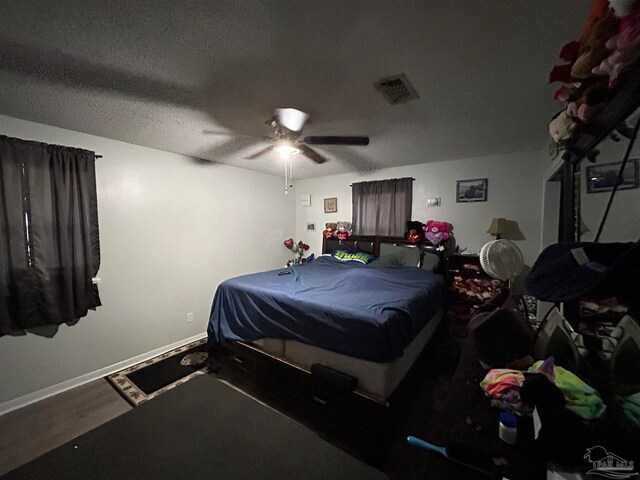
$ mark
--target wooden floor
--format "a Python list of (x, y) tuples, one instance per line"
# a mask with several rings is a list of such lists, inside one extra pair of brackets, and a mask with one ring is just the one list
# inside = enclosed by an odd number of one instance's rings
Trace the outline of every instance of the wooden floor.
[(0, 416), (0, 476), (75, 438), (84, 433), (95, 428), (124, 413), (132, 408), (104, 378), (89, 383)]

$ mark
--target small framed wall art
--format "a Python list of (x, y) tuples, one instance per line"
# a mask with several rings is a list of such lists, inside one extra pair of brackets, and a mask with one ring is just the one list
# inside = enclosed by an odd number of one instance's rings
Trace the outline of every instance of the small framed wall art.
[(325, 198), (324, 201), (324, 212), (327, 213), (336, 213), (337, 211), (337, 197), (333, 197), (329, 198)]
[(315, 231), (315, 222), (307, 222), (307, 230), (310, 231)]
[[(587, 193), (609, 192), (612, 191), (618, 179), (619, 172), (622, 162), (615, 163), (599, 164), (586, 167)], [(627, 163), (623, 172), (621, 181), (618, 185), (618, 190), (632, 189), (639, 188), (640, 182), (638, 164), (638, 159), (630, 159)]]
[(456, 202), (482, 202), (487, 201), (488, 179), (485, 178), (481, 179), (458, 180), (456, 183)]
[(311, 206), (311, 195), (309, 194), (301, 194), (301, 206)]

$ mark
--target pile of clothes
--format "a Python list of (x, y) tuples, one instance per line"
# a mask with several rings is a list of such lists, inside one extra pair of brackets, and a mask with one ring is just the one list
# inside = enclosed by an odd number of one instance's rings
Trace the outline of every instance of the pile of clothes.
[(523, 402), (520, 396), (520, 390), (525, 382), (528, 375), (536, 373), (543, 375), (556, 385), (563, 395), (567, 409), (584, 420), (592, 420), (600, 418), (606, 410), (606, 406), (599, 394), (595, 389), (583, 381), (573, 373), (559, 366), (554, 365), (554, 357), (549, 357), (545, 362), (539, 361), (535, 363), (526, 371), (503, 369), (491, 369), (480, 384), (483, 389), (496, 405), (518, 414), (527, 414), (531, 412), (530, 406)]

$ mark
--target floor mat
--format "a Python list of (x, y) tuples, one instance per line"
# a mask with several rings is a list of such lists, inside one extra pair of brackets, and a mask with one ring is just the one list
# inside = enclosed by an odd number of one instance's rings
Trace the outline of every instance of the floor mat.
[(135, 406), (139, 405), (193, 378), (206, 372), (207, 346), (205, 338), (177, 348), (151, 359), (108, 376), (107, 379), (125, 399)]

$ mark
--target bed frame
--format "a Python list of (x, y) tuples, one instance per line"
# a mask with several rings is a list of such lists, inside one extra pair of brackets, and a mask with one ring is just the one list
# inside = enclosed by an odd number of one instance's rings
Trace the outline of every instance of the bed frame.
[[(380, 254), (380, 244), (390, 244), (412, 246), (410, 242), (402, 237), (373, 236), (353, 235), (347, 240), (340, 240), (334, 237), (328, 239), (323, 236), (322, 253), (325, 254), (332, 253), (341, 244), (345, 245), (351, 248), (373, 254), (377, 258)], [(456, 244), (454, 237), (452, 236), (440, 244), (436, 246), (425, 240), (416, 245), (421, 251), (438, 255), (441, 259), (440, 265), (436, 273), (446, 275), (448, 268), (448, 261), (449, 255), (455, 252)]]
[[(325, 418), (337, 419), (341, 425), (349, 421), (361, 426), (363, 421), (376, 420), (387, 417), (385, 411), (396, 396), (394, 392), (391, 399), (382, 399), (357, 390), (350, 390), (311, 373), (308, 369), (264, 350), (258, 346), (247, 342), (226, 342), (213, 347), (210, 352), (209, 368), (223, 377), (230, 373), (232, 378), (246, 380), (274, 392), (275, 396), (282, 395), (305, 406), (304, 409)], [(339, 244), (344, 244), (352, 248), (379, 256), (381, 244), (412, 245), (402, 237), (360, 236), (356, 235), (342, 241), (336, 238), (323, 238), (322, 253), (332, 253)], [(455, 241), (452, 236), (438, 248), (425, 241), (416, 246), (423, 252), (435, 253), (441, 257), (440, 267), (437, 272), (446, 276), (448, 268), (448, 256), (455, 251)], [(402, 382), (396, 392), (401, 390)]]

